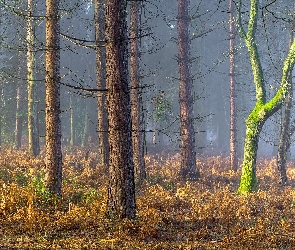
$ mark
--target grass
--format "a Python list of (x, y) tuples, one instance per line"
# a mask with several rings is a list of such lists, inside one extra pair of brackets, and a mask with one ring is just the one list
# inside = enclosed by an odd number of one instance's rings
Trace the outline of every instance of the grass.
[(192, 249), (295, 249), (295, 169), (290, 161), (288, 168), (289, 186), (283, 188), (278, 185), (278, 173), (273, 159), (262, 159), (258, 161), (257, 174), (259, 182), (259, 191), (245, 196), (237, 196), (240, 172), (236, 173), (230, 170), (228, 158), (217, 157), (197, 158), (201, 173), (201, 179), (195, 182), (185, 182), (178, 179), (179, 155), (150, 155), (146, 157), (148, 178), (136, 185), (138, 219), (130, 221), (126, 220), (120, 222), (107, 219), (104, 215), (107, 196), (107, 167), (98, 165), (97, 153), (91, 151), (87, 159), (83, 150), (78, 148), (74, 151), (64, 150), (64, 178), (62, 199), (51, 198), (44, 186), (44, 152), (37, 158), (31, 158), (26, 152), (3, 149), (0, 154), (0, 249), (141, 249)]

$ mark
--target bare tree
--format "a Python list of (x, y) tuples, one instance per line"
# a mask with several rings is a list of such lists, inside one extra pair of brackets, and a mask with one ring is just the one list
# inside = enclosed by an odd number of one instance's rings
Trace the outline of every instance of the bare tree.
[(194, 122), (193, 111), (193, 84), (190, 69), (191, 64), (190, 51), (189, 24), (190, 26), (189, 6), (190, 0), (178, 0), (178, 14), (177, 18), (178, 28), (178, 56), (179, 76), (180, 80), (179, 85), (179, 93), (180, 115), (180, 124), (181, 146), (181, 165), (180, 174), (183, 178), (188, 179), (195, 179), (200, 176), (196, 166), (195, 137), (195, 132), (193, 122)]
[(105, 17), (106, 21), (105, 25), (106, 47), (106, 84), (108, 91), (107, 95), (108, 113), (109, 135), (110, 154), (109, 173), (109, 180), (107, 210), (106, 212), (109, 217), (118, 219), (127, 218), (134, 218), (136, 214), (134, 174), (134, 169), (132, 147), (132, 137), (131, 108), (128, 69), (128, 53), (127, 49), (128, 43), (127, 33), (126, 4), (126, 0), (106, 0), (106, 4)]
[(59, 0), (46, 0), (46, 75), (45, 79), (46, 87), (46, 165), (47, 169), (46, 178), (46, 187), (54, 194), (61, 197), (62, 187), (62, 162), (61, 139), (60, 105), (60, 52), (59, 29), (60, 31), (59, 22)]

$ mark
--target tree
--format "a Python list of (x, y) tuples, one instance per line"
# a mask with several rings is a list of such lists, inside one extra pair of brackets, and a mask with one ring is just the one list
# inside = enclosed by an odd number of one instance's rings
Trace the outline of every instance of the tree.
[(231, 169), (235, 171), (237, 171), (238, 165), (237, 158), (237, 154), (236, 149), (237, 151), (236, 138), (237, 136), (236, 131), (237, 133), (236, 124), (236, 114), (235, 93), (235, 57), (234, 52), (235, 54), (234, 43), (235, 36), (234, 31), (234, 5), (233, 0), (229, 0), (229, 32), (230, 49), (229, 47), (230, 53), (229, 57), (230, 61), (230, 75), (229, 73), (230, 79), (230, 161)]
[(130, 5), (130, 70), (131, 94), (132, 116), (132, 122), (133, 144), (133, 154), (135, 173), (137, 177), (141, 180), (146, 178), (145, 164), (144, 157), (144, 129), (143, 122), (142, 101), (140, 81), (140, 51), (139, 47), (140, 33), (140, 21), (141, 9), (142, 1), (132, 1)]
[[(293, 90), (292, 77), (291, 72), (288, 80), (290, 87), (287, 94), (283, 108), (284, 108), (284, 115), (283, 120), (281, 126), (281, 131), (279, 144), (278, 148), (277, 159), (277, 166), (279, 171), (280, 177), (280, 182), (282, 185), (286, 185), (287, 183), (286, 165), (287, 157), (287, 153), (289, 148), (288, 143), (291, 140), (288, 138), (290, 135), (290, 123), (291, 113), (293, 94)], [(295, 12), (293, 12), (293, 19), (291, 24), (290, 33), (290, 40), (289, 42), (291, 47), (293, 41), (295, 22)]]
[(40, 152), (39, 142), (38, 123), (37, 110), (35, 100), (35, 78), (34, 73), (35, 67), (35, 39), (33, 19), (35, 5), (33, 0), (28, 0), (28, 15), (27, 20), (28, 18), (27, 25), (27, 72), (28, 78), (27, 76), (28, 86), (28, 133), (29, 149), (29, 153), (33, 156), (37, 156)]
[(132, 133), (131, 114), (130, 91), (128, 77), (128, 55), (127, 51), (128, 41), (127, 35), (126, 4), (126, 0), (106, 0), (105, 22), (106, 52), (106, 85), (108, 90), (107, 95), (109, 133), (110, 158), (109, 169), (109, 179), (107, 209), (106, 213), (109, 217), (118, 219), (127, 218), (134, 218), (136, 213), (135, 196), (134, 169), (132, 147)]
[(262, 68), (256, 41), (255, 34), (257, 28), (258, 8), (259, 0), (250, 0), (250, 9), (247, 32), (243, 29), (241, 18), (241, 0), (239, 0), (239, 10), (238, 14), (239, 18), (238, 25), (241, 35), (246, 44), (252, 68), (253, 78), (256, 90), (256, 104), (246, 120), (246, 133), (244, 145), (244, 154), (241, 179), (238, 191), (242, 194), (251, 192), (257, 187), (256, 170), (256, 163), (259, 135), (266, 120), (279, 110), (285, 98), (290, 86), (289, 78), (294, 65), (295, 57), (295, 43), (293, 42), (289, 49), (282, 68), (282, 76), (279, 88), (272, 99), (268, 101), (266, 99), (266, 91)]
[(45, 77), (46, 91), (46, 165), (47, 169), (46, 178), (46, 186), (52, 193), (58, 196), (61, 196), (62, 180), (62, 162), (61, 139), (60, 105), (60, 65), (59, 30), (59, 0), (46, 0), (46, 68), (45, 66), (46, 73)]
[[(105, 38), (104, 34), (105, 32), (104, 6), (105, 0), (95, 0), (94, 3), (95, 27), (96, 54), (96, 84), (98, 89), (106, 89), (106, 83), (105, 79), (106, 73), (105, 56), (106, 58), (105, 51), (105, 47), (101, 45)], [(103, 92), (99, 92), (97, 96), (98, 114), (98, 149), (100, 161), (101, 165), (108, 165), (109, 161), (109, 154), (108, 131), (108, 116), (106, 104), (106, 94)]]
[(183, 178), (188, 179), (196, 179), (199, 175), (196, 165), (195, 138), (193, 110), (193, 85), (192, 78), (190, 72), (190, 60), (191, 62), (190, 53), (190, 49), (189, 26), (190, 22), (189, 9), (190, 0), (178, 0), (178, 14), (177, 18), (178, 28), (178, 55), (179, 77), (179, 94), (180, 116), (180, 124), (181, 146), (181, 165), (180, 174)]

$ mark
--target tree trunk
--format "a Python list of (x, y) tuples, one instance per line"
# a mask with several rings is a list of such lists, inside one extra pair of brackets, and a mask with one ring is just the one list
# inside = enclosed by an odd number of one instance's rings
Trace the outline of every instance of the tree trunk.
[(140, 26), (141, 25), (140, 21), (141, 7), (142, 3), (139, 1), (132, 1), (130, 4), (130, 74), (131, 88), (132, 120), (133, 154), (135, 172), (135, 176), (139, 179), (142, 180), (146, 178), (145, 164), (144, 157), (144, 128), (143, 123), (142, 100), (142, 92), (140, 86), (140, 52), (139, 48)]
[(83, 147), (87, 146), (88, 136), (89, 121), (88, 112), (88, 105), (86, 100), (85, 114), (84, 121), (84, 127), (82, 139), (82, 147)]
[(20, 149), (22, 145), (21, 146), (22, 140), (21, 142), (22, 136), (22, 132), (24, 117), (22, 109), (24, 102), (23, 83), (22, 75), (23, 71), (23, 60), (24, 55), (22, 52), (18, 52), (18, 75), (19, 79), (17, 84), (16, 97), (16, 111), (15, 130), (15, 135), (14, 133), (15, 138), (14, 143), (15, 145), (15, 149), (18, 150)]
[(47, 169), (46, 178), (46, 186), (52, 193), (60, 197), (62, 193), (62, 162), (61, 139), (60, 103), (60, 59), (59, 30), (60, 32), (59, 23), (59, 0), (46, 0), (46, 69), (45, 67), (46, 73), (45, 79), (46, 87), (46, 165)]
[(70, 94), (70, 148), (74, 148), (73, 147), (75, 144), (75, 140), (74, 125), (73, 108), (72, 97)]
[[(3, 83), (1, 84), (0, 95), (0, 114), (3, 114), (4, 98), (4, 90)], [(1, 115), (0, 117), (0, 147), (2, 146), (3, 142), (2, 133), (4, 120), (3, 122), (3, 118), (4, 119)]]
[(22, 97), (22, 91), (20, 86), (18, 84), (17, 90), (17, 94), (16, 99), (17, 97), (16, 110), (16, 115), (15, 132), (15, 149), (19, 150), (21, 147), (22, 131), (23, 121), (23, 117), (21, 109)]
[[(290, 73), (289, 81), (290, 87), (286, 97), (284, 108), (285, 108), (284, 113), (283, 120), (281, 126), (281, 131), (277, 157), (277, 166), (279, 171), (280, 177), (280, 182), (282, 185), (286, 185), (288, 180), (287, 177), (286, 169), (287, 153), (289, 148), (287, 144), (289, 140), (288, 137), (290, 133), (290, 119), (292, 106), (293, 92), (293, 91), (292, 77)], [(294, 30), (295, 24), (295, 6), (294, 4), (294, 9), (293, 18), (290, 30), (290, 39), (289, 46), (291, 46), (293, 41)]]
[(236, 140), (237, 136), (236, 121), (236, 107), (235, 100), (236, 96), (235, 91), (235, 56), (234, 41), (235, 37), (234, 30), (234, 5), (233, 0), (229, 0), (229, 28), (230, 54), (230, 109), (230, 165), (232, 170), (237, 171), (238, 167), (237, 154), (237, 149)]
[[(94, 0), (95, 15), (95, 29), (96, 51), (96, 83), (98, 89), (106, 89), (106, 83), (105, 79), (106, 75), (105, 66), (106, 68), (105, 61), (105, 48), (103, 43), (105, 39), (105, 30), (104, 7), (104, 0)], [(106, 101), (106, 96), (105, 92), (101, 92), (97, 94), (98, 116), (98, 149), (100, 164), (105, 165), (109, 165), (109, 154), (108, 131), (108, 117)]]
[(266, 102), (266, 94), (264, 78), (256, 42), (255, 39), (255, 34), (258, 15), (258, 0), (251, 0), (250, 13), (248, 24), (248, 31), (246, 33), (242, 26), (241, 15), (241, 0), (239, 2), (239, 26), (240, 32), (247, 46), (252, 68), (254, 83), (256, 87), (256, 103), (254, 108), (248, 117), (246, 123), (246, 134), (244, 148), (244, 155), (242, 173), (239, 189), (239, 193), (248, 193), (255, 190), (257, 184), (256, 175), (256, 161), (258, 145), (259, 135), (263, 125), (267, 119), (280, 109), (281, 106), (290, 87), (290, 82), (288, 81), (294, 65), (295, 57), (295, 43), (293, 42), (289, 50), (282, 69), (282, 77), (280, 86), (275, 95), (270, 101)]
[(177, 18), (178, 28), (178, 56), (179, 76), (180, 80), (179, 85), (179, 93), (180, 115), (180, 124), (181, 146), (181, 164), (180, 175), (185, 179), (195, 179), (199, 177), (199, 173), (196, 166), (195, 138), (193, 110), (193, 85), (192, 78), (190, 72), (190, 63), (191, 65), (190, 52), (189, 25), (190, 24), (189, 7), (190, 0), (178, 0), (178, 14)]
[(27, 58), (28, 92), (28, 133), (29, 149), (29, 153), (33, 156), (37, 156), (40, 152), (39, 139), (37, 119), (37, 111), (35, 101), (35, 82), (34, 75), (35, 55), (34, 26), (33, 22), (34, 8), (34, 4), (33, 0), (28, 0), (28, 11), (27, 34)]
[(117, 219), (128, 218), (135, 218), (136, 213), (135, 196), (134, 171), (132, 144), (131, 104), (130, 103), (130, 91), (128, 79), (128, 55), (127, 51), (128, 41), (127, 35), (126, 4), (126, 0), (106, 0), (106, 9), (105, 13), (106, 21), (106, 27), (105, 31), (106, 41), (106, 83), (108, 91), (107, 95), (108, 111), (109, 137), (110, 152), (109, 179), (107, 209), (106, 213), (109, 217)]

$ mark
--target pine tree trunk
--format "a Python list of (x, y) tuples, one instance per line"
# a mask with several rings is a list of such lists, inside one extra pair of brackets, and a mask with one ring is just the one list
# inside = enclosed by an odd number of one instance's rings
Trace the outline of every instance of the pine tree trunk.
[[(290, 133), (290, 119), (292, 106), (293, 92), (292, 76), (290, 74), (289, 81), (290, 87), (286, 97), (284, 108), (285, 107), (283, 120), (281, 126), (281, 131), (277, 157), (277, 166), (279, 171), (280, 177), (280, 182), (282, 185), (286, 185), (288, 180), (287, 178), (286, 167), (287, 155), (288, 149), (289, 149), (287, 144), (289, 140), (288, 137)], [(291, 46), (293, 41), (295, 22), (295, 6), (294, 4), (294, 9), (293, 18), (290, 30), (290, 37), (289, 46)]]
[(237, 171), (238, 167), (237, 154), (236, 149), (237, 151), (236, 139), (237, 135), (236, 122), (236, 107), (235, 100), (236, 96), (235, 91), (235, 60), (234, 41), (235, 37), (234, 32), (234, 7), (233, 0), (229, 0), (229, 26), (230, 32), (229, 36), (230, 44), (230, 161), (231, 169), (235, 171)]
[(178, 0), (178, 14), (177, 18), (178, 28), (178, 56), (179, 76), (180, 80), (179, 85), (179, 93), (180, 115), (180, 124), (181, 146), (181, 164), (180, 175), (185, 179), (195, 179), (199, 177), (199, 173), (196, 166), (195, 137), (193, 110), (193, 85), (192, 78), (190, 72), (190, 60), (191, 62), (190, 53), (190, 49), (189, 26), (190, 22), (189, 9), (190, 0)]
[(46, 0), (46, 69), (45, 67), (46, 73), (45, 79), (46, 87), (46, 166), (47, 170), (46, 177), (46, 186), (52, 193), (60, 197), (62, 193), (62, 162), (61, 139), (60, 103), (60, 51), (59, 34), (60, 30), (59, 25), (59, 0)]
[(32, 18), (34, 14), (34, 4), (33, 0), (28, 0), (28, 11), (27, 34), (27, 57), (28, 91), (28, 134), (29, 148), (29, 152), (32, 156), (36, 156), (40, 153), (39, 140), (38, 128), (37, 119), (37, 111), (35, 101), (35, 82), (34, 75), (35, 55), (34, 26)]
[(144, 157), (144, 129), (143, 124), (142, 101), (140, 83), (140, 51), (139, 49), (140, 25), (141, 1), (132, 1), (130, 4), (130, 76), (131, 88), (132, 120), (133, 151), (134, 166), (135, 170), (135, 175), (138, 179), (142, 180), (146, 178), (145, 164)]
[(106, 213), (111, 218), (119, 219), (126, 218), (135, 218), (136, 213), (135, 196), (134, 171), (132, 144), (132, 134), (131, 111), (130, 94), (128, 70), (128, 55), (127, 51), (128, 41), (127, 35), (126, 4), (126, 0), (106, 0), (106, 9), (105, 13), (106, 21), (106, 75), (106, 84), (108, 91), (107, 95), (108, 111), (109, 137), (110, 151), (109, 178), (107, 209)]
[[(106, 83), (105, 79), (106, 75), (105, 66), (106, 68), (105, 61), (105, 49), (103, 41), (105, 40), (104, 32), (105, 32), (104, 6), (105, 0), (94, 0), (95, 15), (95, 29), (96, 51), (96, 83), (98, 89), (106, 89)], [(109, 165), (109, 153), (108, 130), (108, 117), (106, 101), (106, 96), (105, 92), (99, 92), (97, 97), (98, 113), (98, 149), (100, 164), (105, 165)]]

